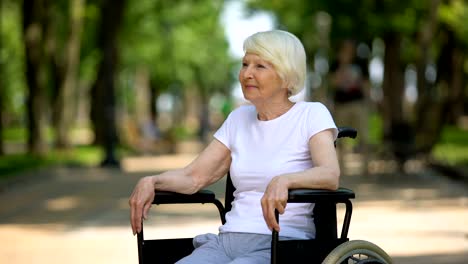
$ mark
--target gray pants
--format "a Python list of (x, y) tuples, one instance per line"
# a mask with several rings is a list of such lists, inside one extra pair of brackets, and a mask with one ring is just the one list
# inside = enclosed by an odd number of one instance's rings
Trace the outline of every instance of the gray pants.
[(246, 233), (222, 233), (218, 235), (212, 234), (205, 234), (197, 236), (194, 238), (193, 242), (195, 249), (192, 254), (178, 261), (177, 264), (228, 264), (266, 264), (270, 263), (271, 241), (271, 235), (267, 235)]

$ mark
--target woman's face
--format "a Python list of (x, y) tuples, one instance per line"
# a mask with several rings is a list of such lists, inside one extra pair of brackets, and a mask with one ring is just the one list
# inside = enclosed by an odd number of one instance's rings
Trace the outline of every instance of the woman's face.
[(272, 101), (283, 99), (285, 94), (287, 95), (287, 89), (284, 82), (277, 73), (273, 65), (256, 54), (246, 53), (242, 61), (242, 67), (239, 73), (239, 79), (245, 99), (249, 100), (253, 103), (271, 100)]

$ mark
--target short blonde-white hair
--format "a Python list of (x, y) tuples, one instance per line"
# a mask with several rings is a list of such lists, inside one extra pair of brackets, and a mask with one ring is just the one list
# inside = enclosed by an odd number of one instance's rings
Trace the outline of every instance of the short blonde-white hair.
[(259, 32), (248, 37), (244, 42), (243, 48), (245, 53), (253, 53), (272, 64), (277, 72), (281, 79), (287, 83), (290, 96), (295, 95), (301, 91), (304, 87), (306, 76), (306, 56), (304, 47), (299, 39), (294, 35), (288, 32), (280, 30), (273, 30), (269, 31)]

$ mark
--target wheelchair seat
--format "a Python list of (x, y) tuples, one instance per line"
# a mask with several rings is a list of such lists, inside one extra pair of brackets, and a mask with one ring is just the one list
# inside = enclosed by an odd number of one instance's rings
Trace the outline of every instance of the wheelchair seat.
[[(379, 247), (369, 242), (360, 240), (350, 241), (347, 236), (350, 224), (352, 212), (352, 205), (351, 200), (356, 197), (352, 190), (341, 187), (334, 191), (310, 189), (301, 189), (289, 190), (288, 203), (315, 203), (313, 214), (316, 228), (316, 238), (308, 240), (279, 240), (279, 235), (277, 231), (272, 231), (271, 263), (327, 263), (391, 263), (390, 257)], [(142, 231), (137, 236), (139, 263), (144, 264), (151, 263), (172, 264), (191, 253), (194, 249), (192, 242), (193, 238), (157, 239), (145, 239), (142, 226)], [(233, 194), (235, 189), (228, 173), (226, 183), (225, 201), (224, 205), (217, 199), (212, 191), (203, 190), (191, 195), (168, 192), (157, 191), (154, 199), (153, 204), (191, 204), (195, 203), (206, 204), (214, 204), (218, 210), (221, 223), (225, 224), (225, 213), (231, 210), (231, 203), (234, 199)], [(340, 237), (337, 231), (337, 204), (345, 204), (345, 212)], [(338, 138), (347, 137), (353, 138), (357, 137), (357, 131), (351, 128), (339, 127)], [(279, 215), (276, 210), (276, 218), (279, 219)], [(347, 262), (350, 260), (359, 260), (355, 262)]]

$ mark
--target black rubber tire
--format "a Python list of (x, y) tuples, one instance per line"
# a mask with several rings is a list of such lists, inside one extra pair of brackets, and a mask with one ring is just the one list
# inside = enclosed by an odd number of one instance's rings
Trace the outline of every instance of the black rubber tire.
[[(391, 264), (392, 261), (389, 255), (382, 249), (376, 245), (370, 242), (362, 240), (353, 240), (344, 243), (338, 246), (331, 252), (328, 255), (322, 263), (322, 264), (359, 263), (361, 264), (366, 263), (372, 263)], [(358, 258), (353, 262), (349, 262), (350, 257), (357, 256)]]

